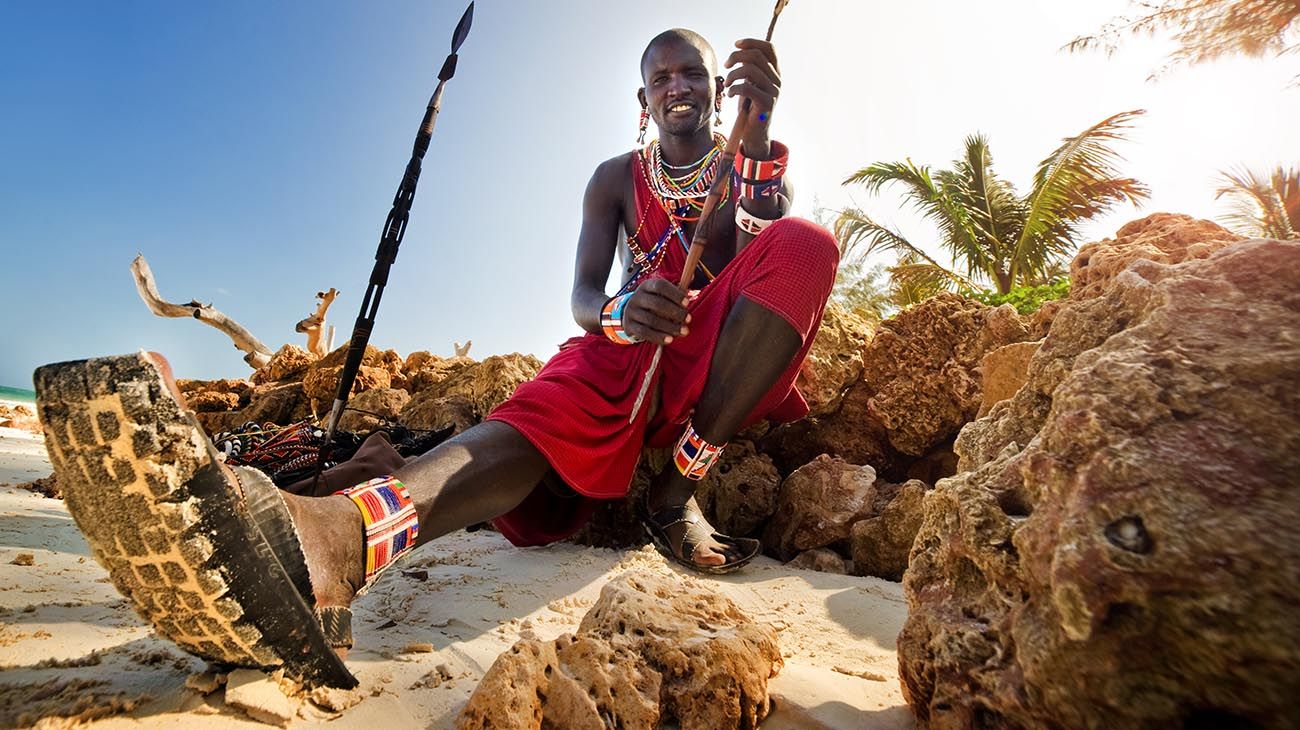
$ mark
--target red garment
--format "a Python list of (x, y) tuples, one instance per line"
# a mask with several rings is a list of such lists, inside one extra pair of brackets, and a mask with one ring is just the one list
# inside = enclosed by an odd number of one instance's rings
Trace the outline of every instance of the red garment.
[[(662, 382), (660, 407), (652, 423), (646, 421), (654, 386), (632, 424), (628, 421), (656, 347), (652, 344), (619, 345), (596, 333), (568, 339), (537, 375), (487, 417), (515, 427), (542, 452), (558, 475), (578, 496), (563, 497), (542, 484), (516, 508), (493, 522), (516, 546), (545, 544), (569, 536), (584, 524), (599, 500), (624, 497), (643, 447), (669, 446), (680, 436), (704, 388), (712, 355), (725, 319), (741, 294), (788, 320), (804, 340), (800, 352), (746, 420), (745, 427), (765, 418), (786, 423), (804, 416), (809, 408), (793, 384), (816, 332), (834, 280), (839, 253), (833, 237), (825, 229), (809, 221), (787, 218), (772, 223), (730, 262), (688, 307), (692, 317), (689, 334), (665, 347), (655, 377)], [(658, 205), (638, 206), (645, 218), (639, 222), (645, 240), (658, 241), (669, 224), (667, 215)], [(685, 248), (672, 238), (665, 259), (654, 275), (678, 282), (686, 256)], [(637, 199), (652, 195), (639, 156), (634, 155), (633, 166)]]

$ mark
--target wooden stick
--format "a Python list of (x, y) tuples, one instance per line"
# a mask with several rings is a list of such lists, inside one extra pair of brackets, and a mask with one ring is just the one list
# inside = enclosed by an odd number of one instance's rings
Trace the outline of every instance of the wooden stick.
[(328, 309), (338, 295), (337, 289), (331, 287), (327, 292), (319, 292), (315, 295), (320, 301), (314, 314), (298, 322), (294, 331), (307, 334), (307, 350), (319, 358), (327, 355), (333, 342), (326, 344), (322, 338), (322, 331), (324, 327)]
[(210, 305), (193, 300), (186, 304), (169, 303), (161, 298), (149, 265), (142, 254), (138, 254), (131, 264), (131, 268), (138, 292), (150, 310), (157, 316), (172, 318), (194, 318), (223, 332), (232, 340), (235, 347), (245, 353), (244, 361), (256, 370), (270, 362), (272, 352), (246, 329), (231, 318)]

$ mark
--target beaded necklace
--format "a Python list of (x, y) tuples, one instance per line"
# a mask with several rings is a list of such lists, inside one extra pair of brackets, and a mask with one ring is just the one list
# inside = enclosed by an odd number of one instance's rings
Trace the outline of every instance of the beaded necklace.
[[(647, 277), (655, 272), (662, 263), (667, 252), (667, 242), (675, 237), (685, 252), (690, 246), (680, 222), (697, 220), (698, 216), (691, 218), (685, 216), (692, 205), (697, 208), (701, 207), (713, 179), (725, 140), (721, 135), (715, 134), (715, 147), (691, 165), (701, 165), (699, 170), (675, 179), (663, 173), (662, 164), (656, 168), (655, 161), (662, 163), (657, 139), (641, 151), (637, 160), (651, 188), (653, 201), (657, 202), (667, 215), (669, 224), (660, 239), (647, 251), (642, 248), (640, 238), (651, 200), (645, 201), (645, 208), (638, 217), (637, 230), (626, 240), (637, 270), (619, 290), (619, 295), (633, 290)], [(705, 183), (697, 204), (694, 199), (661, 196), (658, 187), (662, 178), (675, 182), (677, 189), (691, 177), (700, 177), (691, 184)], [(715, 277), (701, 261), (700, 266), (710, 281)], [(730, 184), (720, 202), (725, 203)]]
[[(715, 133), (713, 148), (697, 161), (685, 166), (673, 166), (664, 162), (660, 145), (657, 139), (651, 142), (642, 152), (642, 156), (647, 165), (651, 189), (672, 221), (696, 221), (700, 216), (690, 216), (692, 212), (702, 211), (704, 201), (715, 178), (721, 161), (721, 154), (726, 142), (725, 137)], [(731, 187), (729, 183), (724, 189), (718, 205), (725, 205), (729, 196)], [(684, 174), (675, 176), (668, 173), (666, 167), (687, 170)]]

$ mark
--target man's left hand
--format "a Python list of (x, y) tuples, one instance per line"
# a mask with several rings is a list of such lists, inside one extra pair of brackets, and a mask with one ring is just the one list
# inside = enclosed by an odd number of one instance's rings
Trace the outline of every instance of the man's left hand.
[(760, 159), (766, 158), (769, 153), (769, 129), (773, 110), (780, 91), (780, 81), (779, 68), (774, 48), (770, 42), (757, 39), (743, 39), (736, 42), (737, 50), (728, 57), (724, 67), (731, 69), (724, 81), (727, 95), (751, 100), (751, 110), (742, 140), (747, 154)]

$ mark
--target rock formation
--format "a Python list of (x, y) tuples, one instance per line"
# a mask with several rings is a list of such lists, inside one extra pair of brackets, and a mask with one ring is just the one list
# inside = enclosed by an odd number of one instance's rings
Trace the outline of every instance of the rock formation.
[(796, 381), (797, 386), (807, 402), (812, 416), (822, 416), (837, 410), (847, 388), (863, 376), (863, 348), (871, 338), (871, 327), (867, 322), (832, 301), (825, 308), (820, 327)]
[(1300, 714), (1300, 536), (1300, 243), (1238, 242), (1212, 224), (1176, 216), (1153, 216), (1121, 228), (1117, 241), (1083, 247), (1072, 269), (1079, 279), (1069, 301), (1058, 310), (1022, 389), (962, 431), (955, 445), (963, 471), (925, 496), (923, 521), (904, 582), (911, 613), (897, 645), (905, 694), (923, 727), (1293, 727)]
[(1004, 345), (1029, 339), (1026, 321), (1008, 305), (995, 308), (946, 293), (913, 306), (878, 325), (874, 338), (863, 348), (863, 377), (848, 388), (837, 411), (778, 428), (762, 440), (762, 449), (772, 454), (779, 468), (787, 472), (823, 453), (842, 458), (850, 463), (870, 465), (883, 473), (900, 473), (910, 464), (951, 439), (964, 424), (974, 419), (981, 403), (981, 386), (977, 369), (984, 354)]
[(672, 719), (683, 729), (755, 728), (770, 711), (767, 683), (783, 666), (774, 627), (753, 622), (725, 597), (693, 580), (639, 571), (624, 573), (607, 584), (574, 635), (564, 635), (553, 641), (522, 640), (495, 661), (457, 719), (457, 728), (527, 729), (554, 728), (653, 728)]

